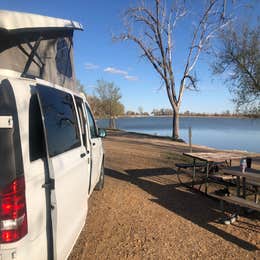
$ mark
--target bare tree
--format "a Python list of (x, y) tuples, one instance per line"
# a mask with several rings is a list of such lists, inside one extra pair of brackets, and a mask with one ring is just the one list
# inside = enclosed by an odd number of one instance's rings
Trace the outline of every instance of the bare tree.
[[(197, 19), (193, 25), (190, 17), (190, 22), (193, 29), (191, 40), (187, 53), (186, 61), (180, 82), (177, 87), (173, 68), (176, 64), (174, 65), (173, 55), (174, 49), (173, 32), (178, 21), (184, 17), (188, 18), (192, 14), (188, 9), (188, 1), (183, 0), (182, 2), (177, 1), (157, 0), (149, 1), (141, 0), (137, 7), (130, 8), (126, 11), (124, 16), (125, 20), (125, 32), (113, 39), (120, 40), (130, 40), (136, 43), (142, 52), (142, 57), (146, 58), (152, 65), (161, 78), (164, 85), (172, 108), (174, 112), (173, 119), (172, 137), (175, 139), (179, 138), (179, 113), (182, 99), (185, 89), (196, 89), (196, 78), (193, 71), (196, 64), (203, 49), (205, 49), (210, 40), (221, 28), (227, 24), (226, 9), (226, 0), (211, 0), (199, 1), (197, 8), (198, 10)], [(169, 2), (174, 3), (170, 6)], [(187, 33), (185, 29), (182, 32)], [(151, 1), (153, 3), (150, 7)]]
[(222, 45), (217, 54), (215, 63), (213, 65), (213, 72), (216, 74), (221, 74), (227, 72), (224, 80), (230, 84), (230, 91), (235, 94), (233, 100), (236, 104), (238, 110), (252, 110), (260, 111), (260, 38), (260, 27), (259, 25), (254, 28), (250, 28), (248, 24), (239, 25), (237, 26), (231, 25), (222, 33), (220, 38)]

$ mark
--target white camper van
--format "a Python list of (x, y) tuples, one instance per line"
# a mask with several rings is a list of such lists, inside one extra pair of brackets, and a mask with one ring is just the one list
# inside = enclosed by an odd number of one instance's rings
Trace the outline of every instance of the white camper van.
[(73, 62), (73, 44), (72, 39), (74, 30), (82, 30), (82, 26), (76, 22), (30, 14), (5, 11), (0, 11), (0, 259), (66, 259), (84, 225), (88, 208), (88, 199), (94, 188), (102, 189), (104, 182), (104, 156), (101, 139), (105, 134), (104, 130), (96, 128), (94, 117), (84, 96), (73, 91), (75, 82)]

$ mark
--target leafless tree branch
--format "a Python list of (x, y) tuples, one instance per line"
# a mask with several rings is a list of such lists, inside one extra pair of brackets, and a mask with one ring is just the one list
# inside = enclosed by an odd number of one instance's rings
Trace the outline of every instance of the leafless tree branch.
[[(187, 56), (182, 78), (178, 89), (176, 89), (176, 85), (173, 68), (173, 53), (174, 49), (173, 42), (173, 33), (176, 26), (180, 19), (184, 18), (188, 14), (185, 0), (175, 1), (171, 7), (168, 1), (160, 0), (153, 0), (153, 6), (147, 7), (147, 1), (142, 0), (138, 6), (127, 10), (125, 16), (128, 22), (126, 26), (127, 32), (117, 37), (121, 40), (131, 40), (139, 46), (143, 53), (142, 56), (148, 59), (165, 84), (166, 91), (177, 121), (178, 121), (178, 115), (183, 95), (185, 89), (196, 89), (196, 78), (190, 74), (194, 69), (197, 63), (201, 53), (207, 44), (217, 31), (224, 27), (228, 21), (226, 13), (226, 0), (207, 0), (203, 10), (201, 10), (199, 18), (193, 32), (192, 37)], [(173, 129), (173, 137), (178, 137), (178, 129)], [(178, 128), (178, 122), (172, 128)], [(141, 24), (137, 28), (136, 24)], [(190, 84), (185, 84), (186, 80)]]

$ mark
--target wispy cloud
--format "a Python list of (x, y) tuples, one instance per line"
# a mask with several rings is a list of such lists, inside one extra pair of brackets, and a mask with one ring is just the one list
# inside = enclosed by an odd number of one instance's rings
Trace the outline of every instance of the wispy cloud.
[(113, 74), (117, 74), (123, 76), (124, 78), (125, 79), (129, 81), (137, 81), (138, 79), (138, 77), (129, 75), (127, 71), (119, 69), (112, 67), (108, 67), (104, 69), (104, 73), (105, 72)]
[(138, 79), (138, 77), (134, 76), (127, 75), (124, 77), (126, 80), (133, 81), (137, 81)]
[(99, 66), (95, 64), (91, 63), (85, 63), (85, 69), (88, 70), (94, 70), (99, 68)]
[(127, 76), (128, 74), (128, 72), (123, 70), (117, 69), (112, 67), (108, 67), (104, 69), (104, 73), (105, 72), (113, 74), (117, 74)]

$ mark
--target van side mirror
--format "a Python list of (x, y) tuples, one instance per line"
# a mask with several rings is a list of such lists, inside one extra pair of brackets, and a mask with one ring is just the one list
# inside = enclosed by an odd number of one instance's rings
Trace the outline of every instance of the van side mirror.
[(106, 132), (105, 129), (99, 128), (98, 131), (98, 136), (102, 138), (104, 138), (106, 136)]

